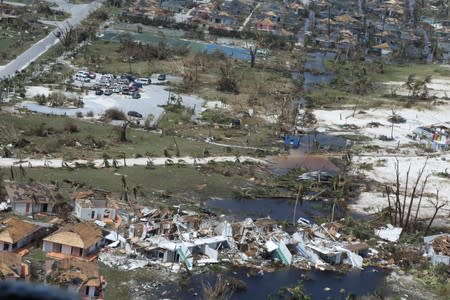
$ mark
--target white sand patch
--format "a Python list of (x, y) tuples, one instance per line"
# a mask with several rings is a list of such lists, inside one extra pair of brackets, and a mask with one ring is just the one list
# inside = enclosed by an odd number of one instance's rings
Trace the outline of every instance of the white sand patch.
[[(427, 175), (431, 174), (425, 187), (424, 192), (425, 197), (423, 199), (419, 216), (423, 218), (430, 218), (434, 212), (434, 207), (428, 200), (435, 200), (434, 196), (438, 189), (440, 202), (447, 204), (438, 214), (441, 224), (450, 225), (449, 212), (450, 214), (450, 180), (434, 175), (440, 172), (450, 171), (450, 154), (446, 153), (438, 156), (427, 158), (424, 156), (397, 156), (389, 155), (357, 156), (353, 158), (356, 166), (362, 163), (373, 163), (373, 170), (363, 171), (368, 178), (379, 183), (377, 191), (363, 192), (354, 204), (350, 205), (351, 208), (359, 212), (366, 213), (371, 213), (378, 212), (382, 209), (388, 206), (387, 198), (384, 193), (384, 185), (389, 184), (391, 185), (395, 183), (395, 168), (396, 158), (399, 162), (401, 188), (404, 189), (406, 182), (406, 174), (409, 167), (411, 167), (409, 178), (409, 191), (412, 192), (412, 187), (416, 180), (420, 171), (426, 163), (423, 175), (418, 187), (419, 190), (423, 181)], [(378, 160), (382, 162), (377, 164)]]
[(38, 95), (42, 95), (47, 96), (51, 94), (52, 92), (50, 89), (50, 88), (42, 86), (29, 86), (27, 87), (26, 88), (26, 96), (27, 98), (31, 98)]
[[(367, 178), (378, 182), (377, 190), (363, 192), (353, 205), (349, 206), (360, 213), (374, 213), (388, 206), (387, 199), (383, 193), (385, 184), (393, 184), (395, 180), (395, 156), (397, 156), (400, 163), (401, 184), (404, 185), (406, 173), (411, 163), (410, 180), (410, 187), (426, 160), (425, 154), (418, 155), (419, 149), (412, 147), (405, 147), (405, 145), (416, 142), (409, 137), (415, 128), (432, 124), (450, 121), (450, 102), (443, 105), (435, 106), (430, 109), (398, 108), (394, 112), (406, 119), (406, 123), (394, 124), (393, 135), (394, 141), (382, 141), (378, 139), (381, 135), (391, 137), (391, 123), (387, 120), (392, 114), (392, 109), (386, 108), (376, 108), (364, 111), (365, 113), (359, 114), (357, 109), (355, 116), (353, 109), (344, 109), (331, 111), (327, 110), (314, 110), (318, 123), (318, 127), (322, 131), (332, 130), (336, 134), (341, 133), (350, 134), (359, 134), (373, 138), (366, 144), (380, 146), (381, 150), (377, 152), (361, 153), (354, 156), (355, 170), (358, 170), (358, 165), (362, 163), (373, 163), (373, 170), (363, 171)], [(425, 218), (431, 217), (434, 211), (433, 207), (428, 201), (432, 194), (436, 194), (436, 190), (439, 189), (440, 201), (448, 203), (438, 215), (439, 219), (436, 224), (450, 226), (450, 180), (435, 175), (431, 175), (424, 192), (431, 195), (423, 200), (419, 216)], [(439, 152), (434, 154), (428, 160), (424, 173), (424, 177), (429, 174), (434, 174), (441, 172), (450, 171), (450, 153)], [(342, 129), (346, 125), (356, 125), (359, 129)], [(368, 127), (369, 122), (381, 123), (379, 127)], [(446, 83), (445, 89), (449, 90), (450, 82)], [(385, 153), (388, 148), (391, 153)], [(398, 148), (397, 152), (391, 150)]]
[[(375, 139), (382, 135), (391, 136), (391, 124), (388, 119), (392, 114), (392, 109), (384, 108), (373, 108), (375, 109), (365, 110), (363, 114), (359, 114), (357, 110), (353, 117), (353, 110), (349, 109), (337, 110), (332, 111), (326, 110), (315, 110), (314, 113), (318, 121), (319, 128), (324, 129), (329, 129), (339, 131), (348, 131), (341, 128), (345, 125), (355, 125), (360, 128), (351, 132), (364, 135), (369, 137)], [(408, 137), (414, 129), (420, 126), (431, 125), (431, 124), (450, 121), (450, 104), (436, 106), (429, 110), (405, 109), (407, 108), (394, 109), (395, 113), (406, 119), (406, 123), (394, 124), (393, 134), (395, 142), (406, 143), (411, 142), (411, 139)], [(382, 125), (378, 127), (367, 127), (370, 122), (377, 122)], [(373, 141), (373, 143), (384, 145), (387, 144), (379, 141)], [(393, 145), (392, 141), (387, 143)]]
[[(429, 95), (439, 98), (447, 98), (450, 94), (450, 80), (442, 78), (433, 78), (430, 83), (426, 84), (429, 90)], [(387, 82), (384, 82), (380, 84), (385, 87), (387, 92), (392, 91), (390, 90), (395, 90), (396, 94), (405, 96), (409, 94), (408, 90), (405, 86), (405, 82), (395, 81), (391, 81)]]

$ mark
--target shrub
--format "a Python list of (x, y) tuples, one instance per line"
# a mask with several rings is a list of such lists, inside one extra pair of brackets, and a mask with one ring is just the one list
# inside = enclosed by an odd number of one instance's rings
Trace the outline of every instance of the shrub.
[(83, 118), (83, 113), (79, 111), (77, 112), (76, 113), (77, 118)]
[(88, 111), (90, 112), (87, 112), (86, 116), (89, 117), (93, 117), (94, 115), (93, 111)]
[(127, 120), (127, 118), (124, 112), (116, 108), (112, 108), (107, 110), (106, 110), (104, 114), (105, 119), (114, 120)]
[[(67, 121), (64, 127), (64, 130), (71, 133), (79, 132), (79, 129), (77, 125), (71, 121)], [(82, 113), (80, 112), (76, 112), (78, 113), (76, 114), (81, 113), (82, 116)]]

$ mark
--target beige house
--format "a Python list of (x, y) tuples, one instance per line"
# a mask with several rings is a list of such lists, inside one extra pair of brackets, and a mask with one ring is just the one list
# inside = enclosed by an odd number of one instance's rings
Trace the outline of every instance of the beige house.
[(87, 257), (98, 252), (99, 248), (104, 245), (104, 239), (102, 231), (95, 225), (87, 223), (79, 223), (75, 224), (68, 224), (47, 237), (43, 239), (43, 251), (47, 253), (51, 256), (62, 256)]
[(8, 251), (10, 252), (15, 251), (25, 246), (37, 238), (42, 235), (41, 227), (24, 221), (16, 217), (13, 217), (6, 220), (1, 223), (0, 232), (0, 251)]

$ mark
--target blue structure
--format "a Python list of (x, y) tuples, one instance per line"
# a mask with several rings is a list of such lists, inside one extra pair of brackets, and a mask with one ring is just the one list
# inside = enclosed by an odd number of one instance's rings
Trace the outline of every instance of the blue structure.
[(298, 148), (300, 145), (300, 136), (285, 135), (284, 143), (286, 146), (290, 146), (294, 148)]

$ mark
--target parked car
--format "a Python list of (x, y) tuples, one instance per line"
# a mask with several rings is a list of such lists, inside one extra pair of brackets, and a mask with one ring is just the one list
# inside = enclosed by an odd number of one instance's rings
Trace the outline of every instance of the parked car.
[(98, 96), (103, 95), (103, 90), (99, 89), (98, 88), (95, 92), (95, 96), (96, 95)]
[(123, 79), (127, 79), (130, 83), (131, 82), (135, 80), (135, 76), (134, 76), (130, 74), (124, 74), (119, 78)]
[(113, 93), (121, 93), (122, 89), (122, 87), (118, 85), (117, 85), (112, 89)]
[(142, 114), (139, 113), (135, 111), (129, 111), (128, 110), (127, 115), (132, 117), (141, 118), (143, 117)]
[(129, 95), (130, 93), (130, 91), (128, 87), (123, 87), (121, 91), (123, 95)]
[(162, 81), (166, 80), (166, 74), (159, 74), (158, 78), (156, 78), (160, 81)]
[(107, 89), (104, 91), (104, 95), (109, 96), (113, 94), (113, 93), (112, 89)]
[(96, 77), (96, 73), (95, 73), (91, 71), (87, 72), (90, 73), (88, 75), (90, 79), (95, 79)]
[(74, 78), (76, 80), (83, 82), (90, 82), (90, 77), (89, 79), (88, 75), (83, 74), (79, 73), (77, 73)]
[(136, 92), (133, 92), (132, 94), (132, 98), (134, 99), (138, 99), (142, 97), (141, 96), (140, 93)]
[(130, 87), (129, 88), (130, 93), (133, 93), (138, 91), (139, 89), (135, 86), (134, 85)]
[(149, 85), (151, 82), (152, 81), (147, 78), (139, 78), (135, 80), (135, 83), (143, 85)]
[(142, 88), (143, 84), (142, 83), (134, 82), (130, 84), (130, 87)]

